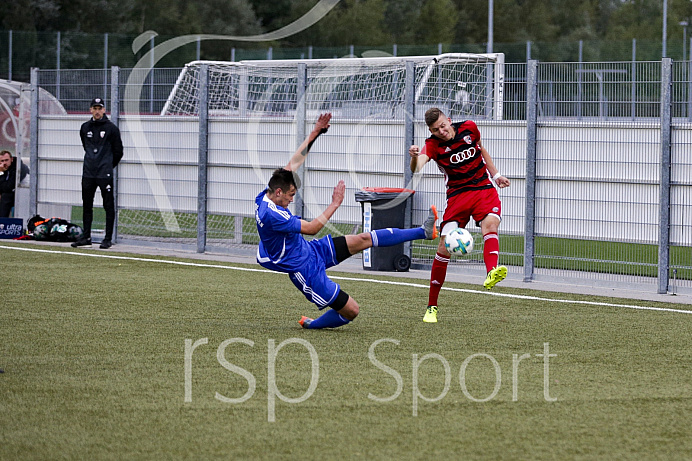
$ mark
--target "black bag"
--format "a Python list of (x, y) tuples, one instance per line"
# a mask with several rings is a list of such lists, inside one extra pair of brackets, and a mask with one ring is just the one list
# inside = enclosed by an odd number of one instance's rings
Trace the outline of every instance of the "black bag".
[(78, 240), (83, 234), (83, 229), (79, 226), (71, 223), (64, 219), (55, 217), (48, 219), (43, 218), (38, 215), (32, 218), (28, 221), (27, 228), (29, 232), (33, 232), (33, 239), (40, 240), (60, 242), (69, 242)]
[(29, 219), (27, 223), (27, 228), (28, 232), (33, 232), (37, 224), (40, 224), (48, 220), (39, 215), (35, 215), (35, 216)]

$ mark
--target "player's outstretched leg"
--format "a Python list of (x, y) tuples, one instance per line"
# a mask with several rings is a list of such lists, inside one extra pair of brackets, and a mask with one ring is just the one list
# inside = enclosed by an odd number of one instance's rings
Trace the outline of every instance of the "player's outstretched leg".
[(421, 227), (424, 229), (425, 234), (425, 238), (429, 240), (435, 240), (438, 236), (438, 231), (437, 227), (438, 213), (436, 208), (433, 204), (430, 208), (428, 216)]
[(497, 266), (490, 271), (487, 275), (486, 279), (484, 283), (484, 287), (489, 290), (493, 288), (496, 284), (504, 280), (507, 274), (507, 267), (503, 266)]
[(305, 316), (302, 316), (299, 322), (302, 328), (309, 329), (337, 328), (351, 322), (336, 311), (330, 308), (326, 313), (316, 319), (312, 319)]
[[(408, 229), (393, 228), (377, 229), (369, 232), (371, 242), (367, 240), (355, 243), (353, 247), (349, 243), (349, 249), (353, 254), (366, 248), (373, 247), (387, 247), (414, 240), (423, 239), (431, 240), (438, 236), (438, 232), (436, 222), (438, 218), (436, 207), (431, 206), (428, 217), (420, 227)], [(368, 236), (367, 232), (357, 236)]]
[(330, 304), (330, 308), (318, 318), (313, 319), (303, 316), (299, 322), (302, 328), (311, 329), (337, 328), (349, 323), (357, 317), (360, 309), (357, 302), (344, 291), (340, 290), (334, 301)]

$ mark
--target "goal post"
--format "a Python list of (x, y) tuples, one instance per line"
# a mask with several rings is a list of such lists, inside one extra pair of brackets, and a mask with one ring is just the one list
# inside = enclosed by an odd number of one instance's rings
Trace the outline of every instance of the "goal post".
[[(266, 60), (231, 62), (219, 61), (196, 61), (188, 63), (179, 74), (162, 111), (162, 115), (197, 115), (199, 111), (199, 70), (202, 63), (209, 66), (209, 114), (246, 117), (277, 116), (293, 116), (299, 103), (297, 95), (303, 93), (307, 114), (328, 110), (343, 119), (404, 119), (406, 63), (412, 61), (415, 71), (415, 104), (417, 114), (422, 114), (427, 107), (439, 106), (453, 118), (489, 119), (502, 120), (504, 80), (504, 55), (500, 53), (482, 54), (460, 53), (448, 53), (434, 56), (379, 57), (297, 60)], [(299, 64), (307, 71), (305, 91), (297, 91)]]

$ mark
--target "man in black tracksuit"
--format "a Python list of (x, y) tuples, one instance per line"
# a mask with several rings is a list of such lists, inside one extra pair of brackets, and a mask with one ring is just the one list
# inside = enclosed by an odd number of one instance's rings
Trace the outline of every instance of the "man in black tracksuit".
[(123, 147), (119, 129), (106, 117), (104, 103), (100, 97), (92, 100), (90, 110), (93, 118), (82, 125), (80, 131), (80, 137), (85, 152), (82, 179), (83, 221), (83, 237), (71, 244), (74, 247), (91, 245), (91, 229), (93, 218), (93, 202), (97, 187), (100, 189), (106, 214), (106, 223), (105, 236), (99, 248), (106, 249), (112, 247), (112, 238), (115, 219), (115, 210), (113, 188), (113, 170), (123, 157)]
[(20, 170), (20, 180), (23, 180), (29, 171), (28, 166), (23, 163), (18, 161), (7, 149), (0, 151), (0, 217), (9, 217), (14, 206), (15, 202), (15, 186), (17, 166), (18, 162), (21, 165)]

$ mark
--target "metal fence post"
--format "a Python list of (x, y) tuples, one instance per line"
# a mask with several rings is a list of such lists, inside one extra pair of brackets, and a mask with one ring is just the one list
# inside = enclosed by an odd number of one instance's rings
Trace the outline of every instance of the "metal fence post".
[(13, 44), (13, 31), (9, 29), (8, 36), (8, 42), (9, 40), (8, 49), (8, 80), (12, 82), (12, 66)]
[(524, 248), (524, 281), (528, 282), (533, 279), (535, 250), (535, 196), (537, 119), (538, 61), (534, 60), (529, 60), (527, 67), (527, 107), (526, 111), (527, 125), (527, 145), (526, 170), (525, 215)]
[(240, 117), (246, 117), (247, 113), (249, 97), (249, 71), (247, 67), (243, 66), (240, 70), (241, 73), (238, 80), (238, 108)]
[(580, 121), (582, 119), (583, 109), (583, 40), (579, 40), (578, 59), (577, 86), (577, 117)]
[(155, 62), (156, 64), (155, 55), (155, 35), (150, 36), (150, 60), (149, 67), (150, 71), (149, 75), (150, 83), (149, 89), (150, 107), (149, 111), (153, 114), (154, 112), (154, 82)]
[(637, 68), (636, 61), (636, 39), (632, 39), (632, 53), (631, 78), (632, 82), (631, 87), (631, 118), (634, 120), (636, 117), (636, 103), (637, 91), (636, 87), (637, 77), (636, 72)]
[(690, 38), (689, 47), (689, 60), (687, 64), (687, 120), (692, 122), (692, 38)]
[[(119, 88), (119, 74), (120, 68), (117, 66), (111, 66), (111, 86), (110, 90), (111, 118), (111, 122), (117, 126), (119, 126), (119, 107), (120, 103)], [(119, 185), (118, 187), (119, 178), (118, 169), (116, 168), (113, 172), (114, 195), (115, 215), (113, 234), (113, 241), (117, 243), (118, 233), (118, 195)]]
[(61, 50), (61, 32), (58, 30), (56, 38), (57, 43), (56, 50), (56, 83), (55, 88), (56, 86), (55, 93), (56, 91), (55, 97), (59, 100), (61, 99), (60, 94), (60, 84), (61, 84), (60, 80), (61, 58), (60, 54)]
[[(104, 37), (104, 60), (103, 64), (104, 74), (104, 82), (103, 95), (105, 98), (107, 94), (108, 78), (108, 50), (109, 34), (105, 32)], [(112, 108), (112, 101), (111, 106)], [(112, 116), (112, 109), (111, 114)]]
[(199, 106), (198, 169), (198, 200), (197, 223), (197, 253), (204, 253), (206, 248), (207, 226), (207, 174), (208, 152), (208, 81), (209, 69), (208, 64), (201, 64), (199, 72), (199, 93), (200, 97)]
[[(307, 65), (304, 63), (299, 63), (297, 67), (297, 81), (296, 96), (297, 100), (296, 113), (296, 148), (300, 146), (306, 136), (306, 110), (307, 102), (306, 98), (307, 86)], [(297, 215), (304, 216), (305, 210), (305, 173), (306, 167), (303, 163), (295, 173), (300, 180), (300, 186), (294, 201), (294, 208)]]
[(31, 177), (30, 182), (30, 197), (29, 212), (30, 216), (38, 215), (37, 210), (38, 176), (39, 172), (38, 167), (38, 119), (39, 95), (38, 72), (38, 68), (32, 68), (30, 75), (31, 94), (30, 119), (30, 173)]
[[(413, 173), (410, 168), (410, 159), (408, 153), (408, 147), (414, 143), (415, 129), (414, 131), (415, 113), (415, 63), (412, 61), (405, 61), (405, 70), (404, 109), (404, 129), (405, 133), (404, 138), (404, 144), (402, 147), (403, 158), (404, 180), (405, 187), (412, 189)], [(405, 210), (404, 227), (411, 228), (413, 208), (413, 197), (409, 196), (406, 202)], [(404, 253), (410, 257), (412, 256), (411, 247), (411, 242), (404, 242)]]
[(669, 284), (670, 248), (670, 199), (671, 177), (671, 159), (672, 77), (672, 58), (663, 58), (661, 64), (661, 112), (660, 116), (661, 136), (660, 184), (659, 193), (659, 230), (658, 253), (658, 294), (667, 294)]

